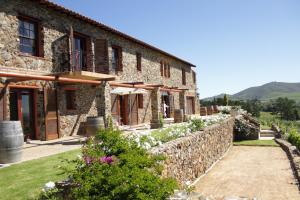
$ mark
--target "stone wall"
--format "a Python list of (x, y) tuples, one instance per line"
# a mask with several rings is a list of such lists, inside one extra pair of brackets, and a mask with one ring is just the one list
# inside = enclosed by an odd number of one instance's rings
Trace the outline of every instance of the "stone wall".
[(161, 146), (151, 149), (151, 152), (156, 154), (160, 153), (166, 156), (167, 158), (164, 164), (165, 167), (163, 172), (163, 176), (173, 177), (182, 185), (184, 185), (186, 181), (193, 181), (204, 173), (221, 157), (222, 157), (232, 144), (233, 138), (233, 134), (234, 118), (229, 118), (223, 122), (211, 126), (204, 129), (204, 130), (182, 138), (177, 139), (173, 141), (166, 143)]
[[(147, 84), (162, 84), (171, 87), (187, 88), (196, 98), (196, 85), (193, 81), (192, 74), (193, 69), (185, 63), (154, 50), (147, 48), (113, 33), (87, 23), (78, 19), (53, 10), (36, 2), (27, 0), (16, 0), (12, 1), (6, 0), (2, 0), (0, 8), (0, 68), (8, 72), (13, 72), (35, 74), (49, 74), (63, 71), (68, 68), (68, 62), (69, 46), (68, 37), (70, 26), (72, 26), (75, 32), (91, 37), (91, 45), (94, 46), (94, 41), (99, 38), (107, 39), (108, 43), (109, 63), (110, 74), (117, 74), (117, 81), (126, 82), (143, 82)], [(79, 129), (77, 124), (74, 130), (74, 122), (83, 123), (87, 115), (94, 115), (97, 113), (104, 116), (110, 115), (110, 87), (107, 82), (102, 84), (97, 95), (93, 89), (81, 90), (78, 99), (81, 108), (76, 112), (72, 112), (66, 111), (64, 103), (63, 91), (59, 91), (60, 99), (59, 106), (60, 120), (62, 120), (60, 127), (62, 135), (73, 134)], [(42, 26), (41, 30), (44, 36), (43, 42), (44, 46), (44, 57), (28, 56), (19, 52), (19, 46), (18, 25), (19, 27), (18, 16), (20, 14), (40, 20)], [(123, 72), (113, 72), (111, 62), (113, 45), (117, 45), (122, 47), (123, 66)], [(144, 96), (144, 109), (139, 109), (139, 123), (149, 122), (153, 117), (150, 109), (153, 105), (150, 100), (151, 94)], [(170, 64), (170, 78), (165, 78), (160, 75), (160, 61), (164, 61)], [(136, 51), (142, 54), (142, 70), (138, 71), (136, 65)], [(180, 105), (184, 105), (184, 98), (180, 100), (179, 94), (174, 95), (175, 109)], [(182, 85), (182, 78), (181, 70), (183, 67), (186, 71), (186, 85)], [(31, 83), (34, 85), (40, 85), (36, 82)], [(95, 101), (95, 94), (99, 97)], [(99, 105), (100, 109), (94, 106)], [(21, 82), (23, 85), (27, 82)]]
[(298, 149), (290, 143), (288, 141), (281, 139), (276, 138), (275, 140), (281, 147), (286, 153), (290, 161), (291, 166), (294, 172), (294, 174), (298, 182), (300, 182), (300, 153)]
[(255, 140), (259, 139), (260, 130), (260, 126), (259, 122), (248, 114), (240, 114), (242, 115), (238, 115), (235, 120), (234, 135), (234, 139), (237, 140)]

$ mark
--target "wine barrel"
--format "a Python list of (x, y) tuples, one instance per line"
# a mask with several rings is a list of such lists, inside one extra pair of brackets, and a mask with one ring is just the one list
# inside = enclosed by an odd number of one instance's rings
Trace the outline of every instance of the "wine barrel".
[(100, 129), (105, 127), (104, 122), (104, 121), (103, 117), (87, 117), (86, 128), (86, 132), (87, 136), (95, 136), (96, 134)]
[(175, 123), (179, 123), (183, 122), (183, 115), (184, 117), (183, 113), (183, 109), (175, 109), (174, 114), (174, 121)]
[(3, 164), (17, 162), (21, 160), (22, 156), (22, 147), (24, 143), (24, 139), (22, 127), (20, 121), (0, 121), (0, 163)]
[(207, 108), (205, 107), (200, 107), (200, 116), (206, 116), (207, 114)]
[(212, 115), (213, 113), (213, 109), (214, 111), (213, 106), (207, 106), (207, 115)]
[(219, 110), (217, 105), (213, 105), (213, 111), (214, 113), (218, 113), (219, 111)]

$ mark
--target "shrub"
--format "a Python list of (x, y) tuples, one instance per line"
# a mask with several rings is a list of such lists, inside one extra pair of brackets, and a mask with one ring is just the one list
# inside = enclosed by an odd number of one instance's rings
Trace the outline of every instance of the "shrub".
[(288, 140), (292, 145), (296, 146), (299, 151), (300, 149), (300, 134), (296, 131), (298, 130), (294, 128), (292, 129), (291, 129), (289, 133)]
[(192, 119), (190, 123), (189, 129), (190, 128), (192, 133), (193, 132), (199, 131), (204, 128), (204, 124), (205, 125), (203, 121), (204, 120), (198, 119)]
[(97, 134), (95, 139), (89, 139), (87, 143), (82, 149), (83, 159), (76, 160), (77, 166), (75, 171), (71, 171), (69, 174), (72, 181), (78, 187), (72, 187), (69, 195), (71, 199), (101, 199), (105, 200), (124, 199), (143, 199), (147, 200), (158, 199), (167, 199), (173, 192), (177, 185), (173, 179), (165, 178), (160, 177), (162, 169), (160, 162), (164, 159), (162, 156), (149, 154), (147, 151), (139, 147), (135, 142), (122, 138), (120, 130), (106, 129), (107, 130), (102, 130)]
[(159, 113), (159, 123), (160, 127), (163, 127), (164, 125), (164, 121), (163, 114), (161, 113)]

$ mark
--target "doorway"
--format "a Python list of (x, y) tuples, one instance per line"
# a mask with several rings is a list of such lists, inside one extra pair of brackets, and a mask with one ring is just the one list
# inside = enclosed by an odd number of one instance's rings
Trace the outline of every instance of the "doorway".
[(194, 97), (186, 97), (186, 114), (190, 115), (195, 114), (195, 109), (194, 105), (195, 105)]
[(33, 90), (27, 89), (13, 89), (11, 90), (10, 91), (10, 95), (9, 99), (10, 103), (10, 120), (15, 121), (20, 121), (22, 125), (24, 135), (24, 139), (38, 139), (36, 138), (35, 129), (35, 124), (34, 103), (33, 105), (34, 99), (34, 94)]
[(137, 125), (138, 123), (138, 104), (137, 95), (135, 94), (131, 94), (129, 95), (112, 95), (112, 107), (111, 109), (113, 118), (121, 125)]

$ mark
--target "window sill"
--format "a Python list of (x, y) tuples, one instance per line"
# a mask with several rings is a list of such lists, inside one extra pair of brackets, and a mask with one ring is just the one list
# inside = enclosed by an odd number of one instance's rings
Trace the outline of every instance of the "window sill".
[(20, 52), (18, 54), (19, 56), (32, 58), (42, 60), (49, 61), (49, 59), (44, 58), (46, 57), (35, 56), (28, 54)]

